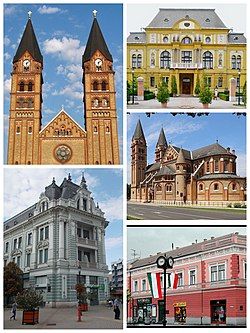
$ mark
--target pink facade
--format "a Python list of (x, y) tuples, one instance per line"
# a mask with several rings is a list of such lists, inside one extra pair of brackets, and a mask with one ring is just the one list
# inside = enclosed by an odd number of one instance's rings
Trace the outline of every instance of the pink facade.
[[(179, 274), (179, 283), (178, 288), (174, 290), (170, 288), (167, 289), (167, 313), (168, 323), (176, 323), (180, 322), (188, 324), (212, 324), (245, 325), (246, 319), (246, 237), (238, 234), (231, 234), (226, 236), (205, 240), (201, 243), (196, 243), (186, 247), (173, 250), (166, 253), (175, 258), (175, 262), (172, 272)], [(159, 254), (154, 256), (134, 262), (129, 269), (128, 274), (128, 287), (131, 296), (128, 303), (128, 322), (135, 320), (145, 321), (145, 317), (151, 317), (156, 322), (160, 322), (163, 316), (162, 299), (154, 299), (152, 297), (147, 279), (147, 273), (160, 272), (155, 263)]]

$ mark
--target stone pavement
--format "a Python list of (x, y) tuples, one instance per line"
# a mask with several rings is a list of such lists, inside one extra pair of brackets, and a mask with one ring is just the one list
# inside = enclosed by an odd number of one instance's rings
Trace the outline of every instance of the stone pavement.
[(40, 309), (39, 314), (39, 324), (33, 325), (22, 325), (22, 311), (18, 309), (17, 314), (16, 321), (13, 320), (9, 321), (10, 313), (10, 309), (5, 309), (4, 314), (4, 329), (72, 329), (122, 329), (122, 317), (123, 319), (122, 308), (121, 313), (120, 320), (114, 320), (114, 314), (113, 309), (110, 309), (103, 305), (98, 306), (91, 306), (88, 312), (83, 312), (82, 322), (77, 322), (77, 313), (75, 307), (69, 308), (44, 308)]
[[(146, 101), (136, 101), (136, 104), (132, 105), (132, 104), (127, 105), (128, 110), (129, 109), (159, 109), (163, 110), (172, 109), (203, 109), (205, 113), (209, 111), (204, 110), (201, 103), (199, 103), (199, 98), (190, 96), (186, 97), (181, 96), (179, 97), (170, 98), (167, 109), (161, 107), (161, 103), (157, 101), (157, 99), (148, 100)], [(217, 100), (213, 100), (211, 105), (210, 103), (209, 108), (210, 109), (240, 109), (244, 110), (246, 108), (242, 105), (243, 106), (234, 105), (238, 103), (233, 102), (229, 102), (219, 99)]]

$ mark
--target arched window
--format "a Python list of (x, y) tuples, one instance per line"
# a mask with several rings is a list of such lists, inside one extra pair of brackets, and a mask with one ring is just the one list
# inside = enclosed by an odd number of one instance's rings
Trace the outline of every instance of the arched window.
[(235, 191), (236, 191), (237, 188), (236, 183), (232, 183), (232, 190)]
[(213, 56), (211, 52), (210, 51), (206, 51), (203, 55), (203, 67), (207, 69), (212, 69), (213, 67)]
[(33, 91), (33, 84), (34, 83), (30, 82), (28, 84), (28, 91)]
[(24, 106), (24, 98), (19, 98), (17, 101), (17, 108), (23, 108)]
[(137, 68), (141, 68), (142, 66), (142, 55), (140, 54), (138, 54), (137, 59)]
[(86, 211), (87, 211), (87, 201), (84, 197), (83, 199), (83, 210)]
[(98, 107), (99, 103), (99, 101), (96, 97), (92, 102), (93, 107)]
[(97, 126), (94, 126), (94, 133), (97, 133), (98, 131)]
[(136, 68), (137, 58), (135, 54), (133, 54), (132, 57), (132, 68)]
[(106, 133), (110, 133), (110, 129), (109, 126), (106, 126)]
[(32, 127), (30, 125), (28, 128), (28, 134), (31, 134), (32, 132)]
[(109, 105), (109, 101), (108, 100), (104, 98), (102, 101), (102, 106), (104, 107), (108, 107)]
[(16, 130), (16, 134), (20, 134), (21, 130), (20, 132), (20, 126), (17, 126)]
[(215, 183), (213, 187), (214, 187), (214, 191), (218, 191), (219, 189), (219, 184), (217, 183)]
[(99, 82), (95, 81), (93, 83), (93, 90), (98, 90), (98, 83)]
[(102, 91), (106, 91), (107, 89), (107, 85), (106, 81), (102, 81), (101, 85), (102, 89)]
[(15, 165), (18, 165), (19, 164), (17, 160), (15, 163)]
[(236, 69), (236, 56), (234, 55), (232, 55), (231, 60), (231, 65), (232, 69)]
[(215, 159), (214, 162), (214, 171), (217, 172), (219, 171), (219, 160)]
[(80, 207), (80, 199), (78, 199), (77, 202), (77, 208), (79, 211)]
[(237, 69), (241, 69), (241, 57), (239, 54), (237, 57)]
[(199, 184), (199, 191), (203, 191), (203, 184)]
[(94, 163), (97, 165), (99, 165), (99, 162), (97, 161)]
[(29, 98), (28, 100), (27, 98), (27, 107), (29, 108), (33, 108), (34, 107), (34, 103), (33, 99)]
[(183, 44), (192, 44), (192, 41), (190, 37), (184, 37), (181, 42)]
[(31, 165), (31, 162), (29, 160), (27, 164), (30, 165)]
[(110, 161), (107, 163), (110, 165), (113, 163)]
[(25, 86), (23, 81), (22, 80), (19, 84), (19, 91), (24, 91), (24, 88)]
[(169, 52), (167, 51), (163, 51), (160, 56), (160, 68), (169, 68), (170, 66), (171, 57)]

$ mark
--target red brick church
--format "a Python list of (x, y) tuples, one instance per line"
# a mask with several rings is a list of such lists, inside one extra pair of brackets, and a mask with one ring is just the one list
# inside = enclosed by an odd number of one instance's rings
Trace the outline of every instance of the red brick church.
[(188, 150), (168, 144), (162, 127), (155, 149), (155, 161), (151, 164), (147, 164), (147, 145), (140, 120), (139, 119), (131, 142), (131, 200), (143, 202), (161, 202), (179, 204), (188, 203), (186, 204), (227, 205), (230, 203), (243, 203), (245, 200), (246, 177), (237, 176), (236, 171), (236, 161), (237, 157), (234, 150), (222, 147), (217, 141), (208, 146), (202, 147), (192, 151)]

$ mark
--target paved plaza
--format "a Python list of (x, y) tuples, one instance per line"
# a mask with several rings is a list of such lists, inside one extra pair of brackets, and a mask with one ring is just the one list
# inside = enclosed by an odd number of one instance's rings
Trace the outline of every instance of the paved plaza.
[(91, 306), (88, 312), (83, 312), (82, 321), (77, 323), (77, 314), (76, 307), (68, 308), (44, 308), (40, 309), (39, 314), (39, 324), (33, 325), (22, 325), (22, 311), (18, 309), (17, 314), (16, 321), (13, 320), (9, 321), (10, 313), (10, 309), (5, 309), (4, 314), (4, 328), (7, 329), (75, 329), (122, 329), (122, 317), (123, 319), (122, 308), (121, 313), (120, 320), (114, 320), (114, 314), (113, 309), (108, 308), (102, 304), (98, 306)]
[[(204, 109), (201, 103), (199, 102), (199, 98), (195, 97), (187, 96), (189, 97), (181, 97), (183, 96), (179, 97), (170, 98), (167, 109)], [(156, 100), (158, 99), (151, 99), (153, 100), (141, 101), (136, 101), (134, 105), (132, 104), (127, 105), (128, 110), (129, 109), (158, 109), (167, 110), (163, 108), (162, 109), (161, 103)], [(245, 109), (244, 105), (239, 106), (238, 107), (237, 102), (229, 102), (219, 99), (217, 100), (213, 100), (211, 104), (209, 105), (209, 109)]]

